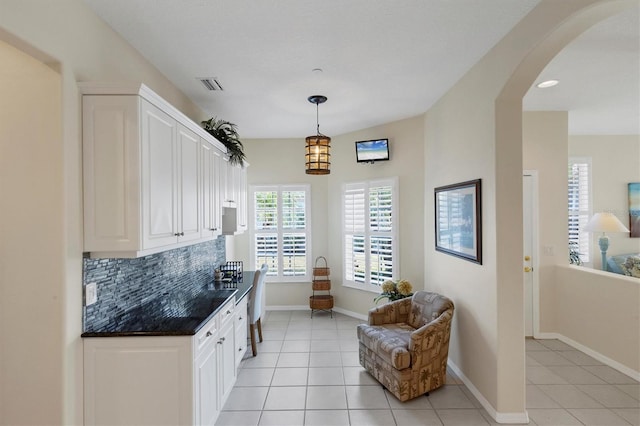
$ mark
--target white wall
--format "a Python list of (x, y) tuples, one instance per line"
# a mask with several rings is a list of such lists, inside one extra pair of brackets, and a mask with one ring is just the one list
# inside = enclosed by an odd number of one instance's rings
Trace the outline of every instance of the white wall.
[[(326, 238), (327, 220), (327, 177), (320, 176), (306, 175), (304, 169), (304, 158), (305, 144), (304, 139), (245, 139), (243, 143), (247, 160), (250, 164), (247, 173), (248, 185), (282, 184), (311, 184), (311, 212), (312, 232), (311, 251), (314, 258), (321, 255), (327, 256), (327, 242)], [(311, 283), (279, 283), (267, 282), (265, 288), (266, 306), (293, 306), (308, 305), (308, 299), (311, 293)], [(233, 251), (227, 251), (228, 260), (242, 260), (245, 265), (249, 265), (249, 232), (232, 237), (227, 237), (227, 240), (233, 240)]]
[(539, 331), (548, 332), (555, 330), (556, 325), (555, 318), (556, 307), (555, 296), (555, 264), (568, 264), (567, 221), (567, 190), (568, 112), (523, 112), (523, 169), (538, 171), (538, 252), (532, 255), (537, 257), (538, 264), (535, 270), (539, 284)]
[(640, 284), (638, 279), (577, 266), (563, 265), (557, 267), (556, 285), (557, 309), (557, 333), (606, 357), (620, 370), (639, 380), (640, 373)]
[[(374, 305), (373, 300), (375, 293), (342, 287), (342, 239), (341, 196), (342, 184), (346, 182), (395, 176), (399, 176), (400, 223), (399, 242), (399, 265), (401, 276), (413, 283), (415, 290), (424, 288), (423, 269), (423, 207), (424, 203), (422, 151), (423, 121), (421, 116), (343, 135), (331, 135), (331, 173), (327, 176), (306, 175), (304, 169), (304, 138), (281, 140), (244, 140), (246, 157), (251, 164), (248, 170), (248, 184), (311, 184), (312, 216), (312, 257), (325, 256), (331, 269), (332, 292), (337, 307), (363, 315)], [(310, 283), (268, 283), (266, 290), (267, 306), (308, 306), (311, 287)], [(356, 164), (354, 142), (367, 139), (390, 138), (390, 161), (373, 164)], [(249, 258), (249, 235), (234, 236), (235, 258), (247, 262)], [(330, 129), (322, 129), (326, 133), (330, 133)]]
[[(614, 213), (625, 226), (629, 227), (629, 216), (627, 183), (640, 182), (640, 135), (602, 135), (580, 136), (569, 136), (569, 156), (582, 157), (590, 157), (592, 161), (592, 201), (593, 213), (604, 211)], [(610, 245), (606, 255), (632, 253), (640, 253), (640, 238), (630, 238), (628, 233), (609, 233)], [(599, 235), (591, 235), (591, 258), (593, 262), (593, 268), (601, 269), (601, 257), (598, 242)]]
[(471, 388), (476, 391), (490, 414), (502, 421), (526, 421), (525, 402), (522, 254), (522, 98), (537, 76), (556, 53), (580, 33), (595, 23), (625, 7), (632, 7), (634, 2), (578, 1), (558, 2), (543, 0), (528, 15), (427, 112), (425, 128), (425, 188), (428, 195), (437, 186), (478, 178), (483, 179), (483, 266), (477, 265), (436, 252), (433, 248), (433, 201), (426, 196), (425, 275), (427, 286), (450, 296), (456, 305), (451, 342), (450, 358), (462, 372)]
[[(82, 424), (82, 310), (81, 101), (76, 81), (143, 82), (196, 121), (205, 117), (187, 98), (133, 48), (117, 35), (80, 0), (41, 1), (37, 0), (2, 0), (0, 7), (0, 42), (5, 42), (54, 67), (59, 73), (56, 82), (33, 81), (33, 89), (43, 88), (43, 93), (27, 92), (22, 96), (14, 91), (2, 96), (2, 110), (7, 111), (7, 101), (12, 114), (8, 129), (14, 129), (16, 135), (7, 146), (3, 138), (2, 173), (11, 173), (2, 184), (9, 184), (11, 199), (2, 197), (2, 214), (17, 218), (16, 227), (2, 234), (2, 320), (0, 336), (0, 424)], [(2, 71), (20, 55), (11, 54)], [(44, 68), (36, 63), (24, 69), (39, 69)], [(30, 339), (23, 347), (19, 344), (26, 336)], [(7, 135), (3, 122), (2, 136)], [(12, 166), (5, 169), (4, 161)]]
[(0, 138), (0, 291), (0, 424), (43, 424), (62, 419), (63, 405), (63, 305), (65, 273), (64, 266), (64, 193), (62, 161), (61, 98), (61, 76), (49, 67), (0, 40)]

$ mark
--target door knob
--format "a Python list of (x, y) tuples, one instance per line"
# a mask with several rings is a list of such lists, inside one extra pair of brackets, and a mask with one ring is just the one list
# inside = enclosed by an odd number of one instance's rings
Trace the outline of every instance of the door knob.
[(527, 256), (524, 257), (525, 262), (526, 261), (530, 261), (531, 259), (531, 257), (527, 255)]
[(524, 267), (524, 272), (531, 272), (532, 270), (532, 268), (530, 267)]

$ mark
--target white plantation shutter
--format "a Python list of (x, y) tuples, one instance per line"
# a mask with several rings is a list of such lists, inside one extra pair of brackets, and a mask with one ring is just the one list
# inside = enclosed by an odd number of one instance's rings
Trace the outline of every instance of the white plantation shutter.
[(269, 264), (268, 281), (310, 281), (310, 260), (311, 256), (308, 251), (310, 239), (309, 207), (310, 203), (310, 185), (293, 186), (283, 185), (273, 186), (251, 186), (251, 192), (253, 225), (250, 229), (251, 237), (251, 265), (257, 270), (263, 262)]
[(278, 218), (277, 211), (277, 191), (261, 191), (255, 193), (255, 228), (260, 230), (269, 229), (277, 229), (277, 222)]
[(345, 268), (345, 276), (347, 280), (364, 283), (366, 262), (365, 255), (364, 233), (365, 229), (365, 189), (363, 184), (346, 184), (343, 196), (345, 242), (344, 264)]
[(582, 262), (590, 262), (590, 252), (589, 233), (582, 231), (591, 217), (590, 178), (591, 162), (590, 158), (570, 158), (568, 168), (568, 239), (570, 244), (577, 248)]
[(379, 287), (385, 280), (395, 278), (394, 263), (397, 241), (396, 226), (397, 216), (395, 211), (397, 192), (397, 178), (384, 180), (353, 183), (345, 184), (343, 188), (343, 220), (344, 274), (345, 284), (374, 291), (379, 291)]
[(268, 275), (277, 273), (278, 255), (278, 234), (268, 234), (259, 234), (255, 236), (255, 256), (257, 265), (261, 265), (265, 263), (269, 265)]
[(365, 196), (365, 189), (364, 184), (345, 184), (344, 199), (344, 225), (345, 231), (353, 233), (363, 233), (365, 229), (365, 206), (364, 202)]

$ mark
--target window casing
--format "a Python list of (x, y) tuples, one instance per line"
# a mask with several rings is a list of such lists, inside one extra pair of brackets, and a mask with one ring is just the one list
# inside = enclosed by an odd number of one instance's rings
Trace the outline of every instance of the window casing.
[(590, 236), (588, 232), (583, 231), (591, 216), (592, 209), (591, 200), (591, 158), (586, 158), (570, 157), (568, 167), (568, 237), (569, 245), (577, 248), (583, 263), (590, 263)]
[(397, 178), (380, 180), (349, 183), (343, 185), (342, 204), (343, 228), (343, 272), (343, 285), (380, 293), (381, 284), (388, 279), (397, 279), (398, 273), (398, 253), (397, 216), (398, 182)]
[(272, 282), (308, 282), (311, 278), (311, 249), (310, 189), (310, 185), (274, 185), (270, 186), (250, 186), (251, 209), (250, 214), (250, 261), (253, 268), (257, 270), (264, 262), (270, 267), (265, 281)]

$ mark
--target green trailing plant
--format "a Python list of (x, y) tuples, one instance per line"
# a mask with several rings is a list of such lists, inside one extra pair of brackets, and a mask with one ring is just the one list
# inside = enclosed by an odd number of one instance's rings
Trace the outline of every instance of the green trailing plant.
[(245, 159), (245, 155), (243, 151), (243, 145), (239, 138), (236, 125), (228, 121), (212, 117), (211, 119), (201, 122), (204, 129), (222, 143), (224, 144), (227, 149), (230, 163), (242, 166)]
[(582, 261), (580, 257), (581, 254), (578, 251), (578, 246), (577, 242), (573, 241), (569, 241), (569, 258), (570, 264), (577, 265), (579, 266), (582, 265)]

